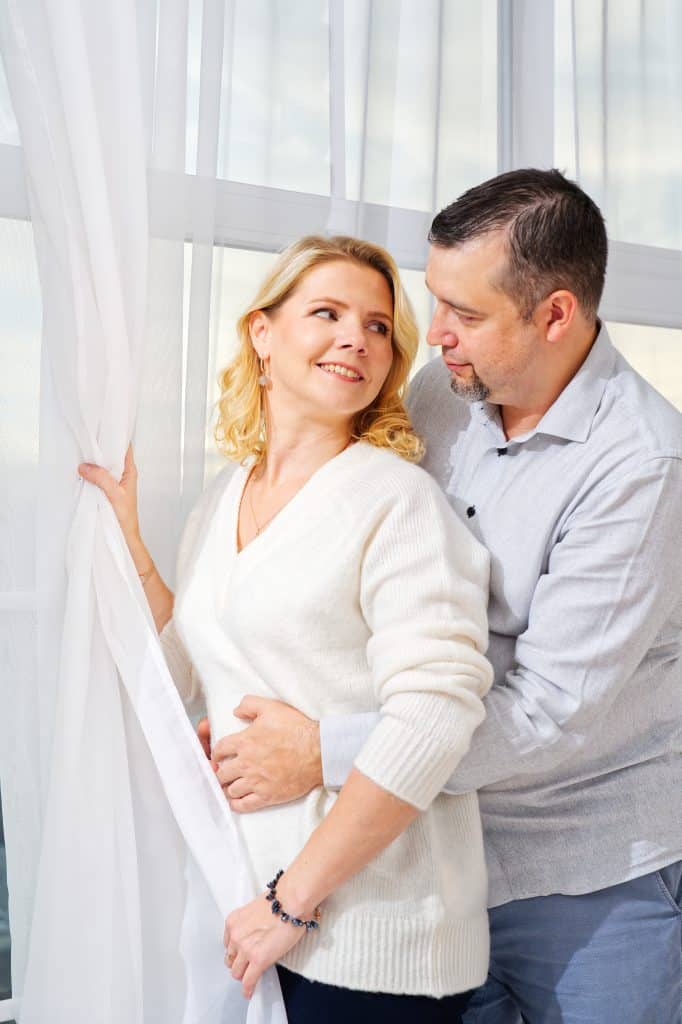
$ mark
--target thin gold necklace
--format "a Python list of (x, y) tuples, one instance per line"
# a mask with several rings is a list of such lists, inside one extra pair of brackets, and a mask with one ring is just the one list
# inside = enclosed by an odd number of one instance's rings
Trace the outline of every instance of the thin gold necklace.
[(247, 493), (247, 498), (251, 515), (256, 527), (256, 532), (255, 536), (259, 536), (260, 534), (275, 517), (280, 510), (278, 510), (261, 525), (260, 525), (256, 516), (253, 504), (250, 486), (254, 471), (257, 467), (256, 463), (250, 470), (245, 486), (245, 493)]
[[(246, 496), (253, 521), (256, 527), (256, 537), (260, 535), (261, 533), (293, 498), (295, 494), (280, 508), (276, 511), (263, 523), (259, 524), (253, 504), (250, 487), (254, 472), (258, 465), (256, 462), (250, 469), (242, 494), (242, 501), (245, 494)], [(336, 458), (346, 450), (355, 439), (351, 436), (341, 450), (327, 462)], [(308, 479), (314, 475), (315, 469)]]

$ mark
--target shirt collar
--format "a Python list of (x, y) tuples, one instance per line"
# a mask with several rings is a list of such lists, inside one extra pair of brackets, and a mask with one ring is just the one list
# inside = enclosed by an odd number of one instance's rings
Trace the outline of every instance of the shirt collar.
[[(616, 351), (603, 324), (600, 324), (599, 332), (583, 364), (533, 430), (505, 443), (510, 444), (523, 442), (536, 434), (548, 435), (582, 443), (588, 438), (608, 380), (612, 374), (616, 356)], [(482, 401), (472, 410), (479, 421), (503, 434), (499, 406)]]

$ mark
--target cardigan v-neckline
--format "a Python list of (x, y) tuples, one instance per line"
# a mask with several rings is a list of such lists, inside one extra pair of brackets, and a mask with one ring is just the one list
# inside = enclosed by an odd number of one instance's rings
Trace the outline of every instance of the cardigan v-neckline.
[(240, 548), (238, 539), (240, 511), (252, 467), (240, 467), (242, 476), (238, 480), (231, 510), (231, 555), (238, 560), (242, 560), (244, 555), (255, 545), (259, 546), (267, 535), (278, 532), (278, 527), (291, 516), (291, 509), (301, 502), (307, 492), (314, 489), (325, 476), (330, 468), (336, 466), (347, 454), (365, 443), (359, 440), (349, 445), (315, 470), (302, 485), (271, 519), (262, 530), (258, 533), (246, 544)]

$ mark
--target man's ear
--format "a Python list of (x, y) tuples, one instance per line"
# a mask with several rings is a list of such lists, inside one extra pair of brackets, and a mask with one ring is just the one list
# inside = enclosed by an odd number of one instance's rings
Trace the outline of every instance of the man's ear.
[(269, 358), (270, 322), (266, 313), (258, 309), (252, 313), (249, 319), (248, 326), (250, 338), (253, 346), (259, 358), (265, 360)]
[(579, 310), (577, 298), (570, 290), (560, 289), (550, 294), (542, 303), (542, 324), (544, 328), (547, 340), (551, 343), (556, 343), (562, 341), (568, 330), (574, 322)]

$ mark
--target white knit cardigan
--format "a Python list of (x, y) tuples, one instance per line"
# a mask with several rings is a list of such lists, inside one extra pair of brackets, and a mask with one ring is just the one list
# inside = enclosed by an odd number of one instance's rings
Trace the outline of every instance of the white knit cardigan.
[[(188, 522), (179, 553), (175, 613), (161, 637), (171, 672), (184, 700), (190, 704), (204, 692), (213, 740), (242, 728), (232, 711), (246, 693), (279, 698), (313, 718), (380, 709), (381, 719), (355, 761), (356, 767), (380, 786), (424, 811), (386, 850), (324, 901), (322, 929), (308, 934), (281, 962), (311, 980), (362, 990), (441, 996), (474, 987), (485, 980), (489, 949), (484, 855), (476, 794), (448, 797), (439, 791), (468, 748), (472, 734), (485, 715), (482, 700), (493, 678), (485, 652), (488, 555), (454, 514), (437, 485), (424, 471), (388, 452), (359, 442), (321, 467), (261, 534), (237, 553), (238, 508), (247, 470), (224, 471), (201, 497)], [(257, 887), (290, 863), (336, 800), (336, 794), (320, 787), (298, 801), (238, 817)]]

